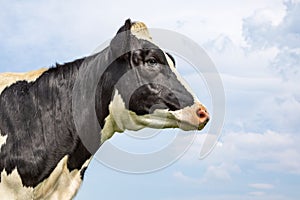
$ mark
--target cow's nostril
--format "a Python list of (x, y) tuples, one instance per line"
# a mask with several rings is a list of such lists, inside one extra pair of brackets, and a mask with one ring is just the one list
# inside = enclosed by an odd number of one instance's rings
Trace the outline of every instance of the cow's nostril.
[(207, 112), (205, 111), (207, 110), (204, 110), (200, 108), (199, 108), (196, 113), (197, 113), (197, 115), (201, 121), (206, 122), (207, 123), (209, 119), (209, 116)]
[(204, 112), (203, 111), (199, 111), (197, 112), (198, 116), (198, 117), (203, 118), (207, 117), (206, 116)]

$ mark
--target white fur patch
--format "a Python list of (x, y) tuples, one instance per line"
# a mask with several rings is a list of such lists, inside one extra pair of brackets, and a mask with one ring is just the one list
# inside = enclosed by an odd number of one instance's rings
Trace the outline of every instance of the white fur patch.
[(54, 171), (51, 174), (48, 179), (45, 180), (36, 187), (34, 189), (34, 198), (37, 199), (47, 199), (51, 200), (60, 199), (72, 199), (75, 195), (79, 188), (81, 184), (82, 180), (80, 177), (80, 173), (83, 168), (88, 166), (90, 159), (85, 162), (80, 170), (76, 169), (70, 172), (67, 167), (68, 156), (65, 156), (58, 164)]
[(3, 136), (1, 134), (1, 129), (0, 131), (0, 153), (1, 151), (1, 147), (5, 144), (7, 139), (7, 135)]
[(174, 117), (178, 120), (178, 127), (183, 130), (199, 130), (203, 129), (206, 124), (207, 123), (206, 118), (202, 119), (198, 117), (197, 112), (198, 109), (205, 110), (207, 109), (200, 103), (196, 103), (191, 106), (186, 107), (180, 110), (174, 111), (170, 111)]
[(16, 168), (12, 173), (8, 175), (4, 169), (1, 173), (0, 194), (1, 199), (21, 199), (25, 200), (40, 199), (54, 200), (61, 199), (71, 199), (74, 197), (80, 186), (82, 181), (80, 176), (81, 170), (85, 167), (87, 167), (91, 159), (91, 158), (85, 162), (80, 170), (74, 170), (70, 172), (67, 167), (68, 156), (65, 156), (58, 164), (54, 170), (47, 179), (34, 188), (30, 187), (24, 187), (22, 183), (21, 179)]
[(0, 193), (1, 200), (2, 199), (9, 199), (7, 200), (13, 199), (17, 199), (32, 200), (33, 198), (33, 188), (27, 187), (23, 187), (23, 185), (20, 177), (18, 173), (17, 169), (14, 169), (11, 174), (8, 175), (6, 171), (4, 169), (1, 173)]
[(136, 124), (132, 115), (133, 112), (131, 112), (125, 108), (125, 103), (118, 91), (116, 90), (112, 101), (109, 105), (109, 113), (110, 113), (106, 118), (104, 127), (101, 132), (101, 144), (105, 142), (107, 139), (111, 138), (115, 131), (116, 132), (123, 132), (127, 129), (128, 130), (139, 130), (145, 127), (138, 124)]
[(149, 31), (146, 25), (142, 22), (134, 22), (132, 25), (131, 29), (130, 29), (132, 34), (136, 36), (138, 39), (142, 39), (147, 40), (153, 43), (152, 38), (149, 33)]
[(0, 95), (4, 89), (9, 86), (18, 81), (25, 80), (29, 82), (35, 81), (35, 80), (48, 69), (45, 68), (41, 68), (41, 69), (28, 72), (24, 73), (14, 73), (8, 72), (4, 73), (0, 73)]

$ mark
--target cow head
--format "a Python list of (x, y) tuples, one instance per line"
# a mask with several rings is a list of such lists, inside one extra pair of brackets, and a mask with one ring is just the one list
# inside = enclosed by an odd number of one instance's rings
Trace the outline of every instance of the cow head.
[(179, 128), (185, 130), (201, 130), (207, 123), (209, 119), (209, 115), (205, 107), (198, 101), (184, 81), (176, 71), (174, 58), (169, 54), (160, 49), (152, 40), (147, 28), (143, 23), (127, 20), (124, 25), (119, 30), (117, 34), (112, 40), (109, 47), (110, 55), (113, 61), (107, 68), (100, 79), (97, 88), (96, 99), (101, 99), (100, 103), (96, 104), (97, 116), (102, 127), (102, 132), (101, 139), (102, 143), (113, 135), (114, 132), (122, 132), (125, 130), (138, 130), (145, 127), (158, 128)]

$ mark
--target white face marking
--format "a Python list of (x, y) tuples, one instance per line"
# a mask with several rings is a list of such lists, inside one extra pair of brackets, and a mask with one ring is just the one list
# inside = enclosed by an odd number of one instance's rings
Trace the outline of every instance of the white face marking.
[(0, 95), (4, 89), (9, 86), (18, 81), (25, 80), (29, 82), (35, 81), (37, 78), (47, 70), (46, 68), (42, 68), (42, 69), (32, 71), (24, 73), (12, 73), (8, 72), (4, 73), (0, 73)]
[(166, 59), (172, 71), (176, 76), (177, 79), (189, 93), (193, 96), (194, 100), (195, 103), (199, 101), (188, 84), (187, 83), (177, 71), (175, 67), (173, 62), (169, 56), (164, 52)]
[(21, 179), (16, 168), (12, 173), (8, 175), (4, 169), (1, 173), (0, 194), (1, 199), (25, 199), (23, 200), (41, 199), (55, 200), (58, 199), (72, 199), (76, 194), (80, 186), (82, 181), (80, 177), (81, 170), (88, 165), (91, 160), (91, 158), (86, 161), (83, 165), (80, 170), (74, 170), (70, 172), (67, 167), (68, 156), (65, 156), (57, 165), (53, 172), (50, 174), (49, 178), (44, 180), (44, 181), (34, 188), (30, 187), (24, 187), (22, 183)]

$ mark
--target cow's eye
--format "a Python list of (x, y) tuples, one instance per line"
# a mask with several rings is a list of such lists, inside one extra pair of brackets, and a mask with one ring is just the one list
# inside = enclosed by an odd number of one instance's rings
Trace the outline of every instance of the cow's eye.
[(158, 62), (157, 61), (155, 58), (151, 58), (147, 60), (147, 64), (151, 66), (156, 66)]

